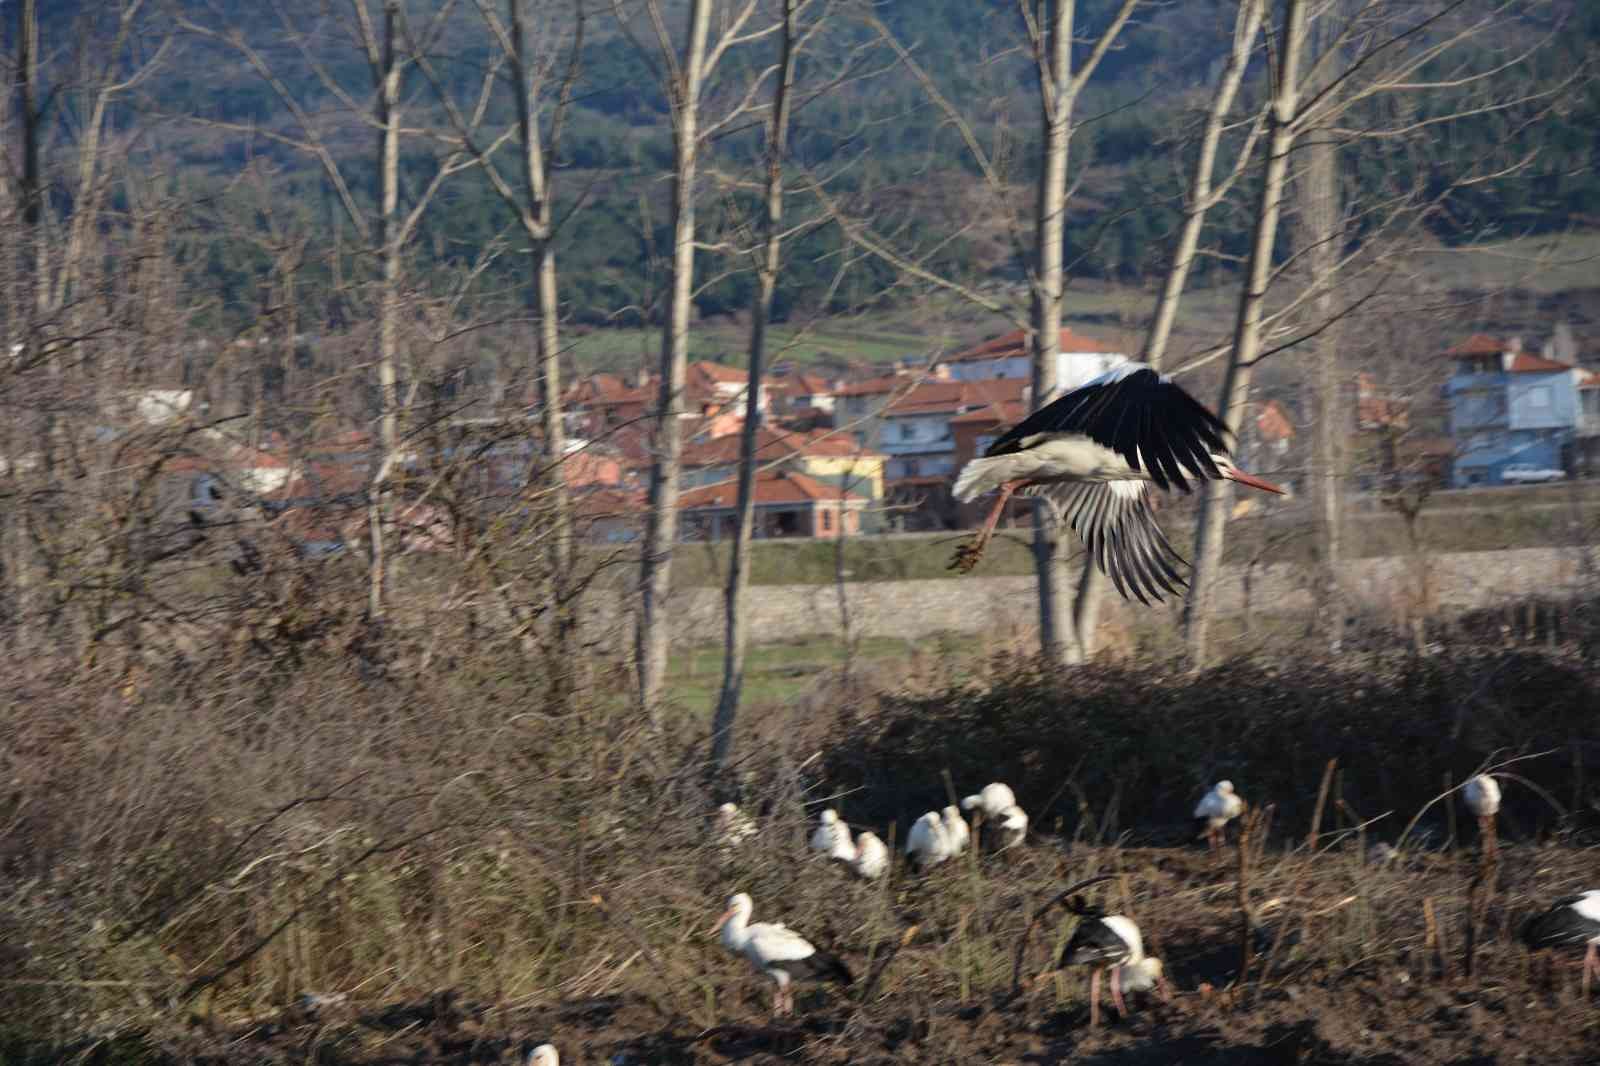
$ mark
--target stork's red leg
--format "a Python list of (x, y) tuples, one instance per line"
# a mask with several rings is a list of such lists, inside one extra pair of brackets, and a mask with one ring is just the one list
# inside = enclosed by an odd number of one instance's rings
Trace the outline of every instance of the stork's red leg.
[(1092, 970), (1090, 986), (1090, 1028), (1097, 1028), (1100, 1023), (1099, 996), (1101, 975), (1101, 967), (1097, 966)]
[(1581, 988), (1582, 996), (1586, 1001), (1589, 996), (1591, 975), (1600, 976), (1600, 945), (1590, 943), (1585, 956)]
[(1125, 1020), (1128, 1015), (1128, 1010), (1120, 989), (1120, 967), (1113, 967), (1111, 973), (1110, 988), (1113, 1001), (1117, 1007), (1120, 1015)]
[(949, 566), (950, 569), (957, 569), (964, 573), (972, 570), (981, 559), (1010, 498), (1024, 482), (1008, 482), (1001, 485), (997, 498), (979, 531), (970, 541), (958, 548)]

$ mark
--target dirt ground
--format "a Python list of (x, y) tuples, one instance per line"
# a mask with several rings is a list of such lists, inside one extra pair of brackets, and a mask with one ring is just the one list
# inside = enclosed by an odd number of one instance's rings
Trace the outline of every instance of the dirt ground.
[[(203, 1063), (450, 1064), (518, 1062), (537, 1042), (552, 1041), (573, 1064), (874, 1063), (1157, 1064), (1397, 1064), (1595, 1063), (1600, 1060), (1600, 989), (1584, 1005), (1578, 996), (1579, 953), (1531, 958), (1515, 941), (1515, 926), (1534, 907), (1600, 874), (1596, 850), (1527, 845), (1503, 847), (1493, 895), (1485, 896), (1471, 977), (1463, 972), (1470, 878), (1477, 865), (1471, 853), (1422, 852), (1383, 866), (1366, 863), (1354, 846), (1296, 860), (1264, 858), (1252, 872), (1252, 971), (1238, 981), (1242, 952), (1235, 849), (1213, 859), (1200, 849), (1036, 848), (1018, 863), (989, 857), (968, 872), (952, 867), (897, 885), (892, 896), (896, 919), (918, 929), (877, 976), (846, 990), (809, 988), (790, 1022), (770, 1019), (768, 984), (711, 942), (693, 948), (717, 992), (716, 1003), (697, 1002), (692, 991), (641, 984), (618, 995), (530, 1006), (494, 1006), (465, 1002), (448, 990), (414, 1003), (289, 1009), (239, 1024), (192, 1018), (187, 1034), (139, 1044), (165, 1061)], [(972, 880), (993, 898), (1085, 865), (1116, 874), (1101, 901), (1137, 915), (1153, 952), (1166, 960), (1174, 999), (1130, 1001), (1130, 1017), (1119, 1017), (1108, 1001), (1101, 1028), (1089, 1028), (1084, 972), (1039, 975), (1068, 926), (1047, 920), (1030, 938), (1022, 993), (1011, 995), (1009, 962), (1027, 902), (1021, 889), (967, 926), (968, 906), (956, 916), (964, 935), (991, 943), (988, 988), (963, 992), (940, 967), (957, 950), (943, 907)], [(810, 925), (863, 975), (870, 971), (862, 946), (813, 913)], [(128, 1062), (147, 1055), (104, 1044), (79, 1047), (76, 1061)], [(842, 880), (825, 888), (841, 911), (857, 903), (866, 887)]]

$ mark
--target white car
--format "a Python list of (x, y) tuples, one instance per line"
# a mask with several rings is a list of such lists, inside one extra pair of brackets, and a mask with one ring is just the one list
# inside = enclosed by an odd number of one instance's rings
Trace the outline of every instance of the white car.
[(1566, 475), (1563, 470), (1551, 468), (1542, 468), (1529, 464), (1511, 464), (1502, 469), (1501, 480), (1507, 483), (1543, 483), (1559, 481), (1565, 479)]

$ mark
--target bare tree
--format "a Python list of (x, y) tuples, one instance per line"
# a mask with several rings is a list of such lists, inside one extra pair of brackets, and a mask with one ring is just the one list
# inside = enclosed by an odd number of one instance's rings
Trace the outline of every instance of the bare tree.
[[(1359, 106), (1432, 92), (1461, 92), (1465, 87), (1486, 86), (1541, 47), (1536, 43), (1506, 59), (1471, 59), (1471, 47), (1512, 9), (1500, 0), (1447, 0), (1423, 6), (1373, 0), (1347, 5), (1341, 0), (1283, 0), (1276, 22), (1277, 40), (1268, 90), (1267, 145), (1248, 256), (1230, 344), (1184, 368), (1223, 353), (1229, 358), (1218, 408), (1236, 434), (1242, 423), (1255, 369), (1263, 359), (1320, 336), (1379, 295), (1396, 269), (1393, 253), (1376, 235), (1419, 231), (1423, 218), (1449, 194), (1409, 189), (1375, 191), (1348, 221), (1337, 207), (1335, 144), (1380, 143), (1431, 133), (1431, 127), (1467, 115), (1510, 109), (1549, 94), (1546, 88), (1469, 102), (1421, 119), (1407, 113), (1392, 125), (1377, 124), (1368, 113), (1346, 121)], [(1185, 607), (1184, 626), (1191, 660), (1205, 662), (1216, 577), (1221, 561), (1232, 482), (1216, 481), (1205, 485), (1197, 534), (1191, 592)], [(1309, 215), (1298, 222), (1301, 245), (1281, 263), (1274, 258), (1294, 158), (1309, 143), (1299, 183)], [(1336, 494), (1335, 452), (1341, 419), (1331, 411), (1318, 415), (1322, 426), (1320, 489)], [(1335, 359), (1319, 360), (1320, 405), (1336, 405), (1343, 391)], [(1337, 559), (1337, 498), (1318, 502), (1326, 556)], [(1507, 169), (1476, 165), (1454, 179), (1450, 189), (1507, 173)], [(1358, 224), (1370, 231), (1355, 251), (1341, 246), (1345, 226)], [(1274, 292), (1275, 283), (1290, 274), (1304, 279), (1302, 287), (1290, 293)], [(1326, 19), (1327, 33), (1312, 41), (1313, 19)], [(1428, 76), (1435, 65), (1447, 68), (1441, 76)], [(1341, 285), (1355, 293), (1336, 297)], [(1265, 342), (1270, 328), (1276, 343)]]
[(767, 342), (767, 329), (780, 268), (783, 236), (784, 176), (795, 67), (805, 36), (798, 21), (802, 10), (810, 3), (782, 0), (780, 53), (770, 109), (764, 126), (766, 171), (762, 210), (756, 225), (760, 237), (756, 292), (752, 295), (745, 411), (741, 433), (734, 537), (725, 589), (725, 627), (723, 680), (712, 724), (712, 770), (721, 770), (730, 752), (743, 683), (749, 623), (742, 609), (748, 583), (757, 466), (756, 443), (761, 420), (761, 398)]
[(580, 71), (587, 15), (584, 0), (573, 0), (569, 22), (553, 2), (543, 5), (544, 32), (536, 35), (528, 0), (505, 0), (505, 18), (489, 0), (474, 0), (494, 46), (508, 68), (518, 153), (514, 178), (506, 176), (492, 158), (503, 137), (487, 141), (478, 135), (478, 115), (462, 113), (426, 55), (416, 51), (418, 63), (435, 89), (456, 137), (469, 149), (498, 196), (514, 214), (530, 249), (528, 285), (535, 314), (534, 374), (539, 406), (540, 445), (532, 469), (545, 514), (555, 525), (546, 541), (554, 586), (553, 627), (556, 645), (572, 654), (580, 638), (578, 609), (564, 583), (566, 575), (577, 575), (577, 544), (573, 529), (571, 496), (564, 468), (567, 453), (560, 360), (560, 306), (556, 264), (555, 158)]
[[(441, 4), (420, 32), (408, 29), (400, 0), (381, 0), (381, 9), (369, 0), (354, 0), (340, 27), (362, 57), (370, 83), (370, 102), (364, 103), (338, 78), (319, 50), (320, 42), (290, 10), (278, 11), (283, 37), (305, 61), (320, 87), (375, 133), (373, 212), (360, 207), (342, 165), (330, 146), (323, 116), (296, 97), (262, 52), (212, 8), (213, 25), (180, 14), (179, 24), (191, 33), (238, 53), (272, 91), (291, 118), (292, 134), (225, 122), (215, 125), (265, 137), (303, 152), (317, 161), (357, 235), (376, 258), (378, 445), (368, 484), (368, 620), (380, 622), (386, 613), (393, 561), (387, 549), (394, 508), (394, 480), (402, 468), (401, 326), (404, 253), (433, 199), (448, 177), (478, 162), (458, 139), (436, 163), (431, 175), (405, 208), (401, 207), (400, 156), (402, 139), (415, 132), (404, 127), (403, 74), (411, 53), (428, 50), (456, 7), (455, 0)], [(488, 93), (480, 91), (472, 123), (481, 123)], [(485, 73), (485, 87), (498, 69), (492, 64)]]
[[(640, 705), (653, 722), (663, 690), (670, 640), (666, 616), (674, 548), (678, 531), (677, 499), (681, 467), (683, 396), (687, 365), (697, 243), (696, 206), (700, 157), (711, 137), (746, 112), (764, 77), (755, 78), (723, 117), (704, 123), (702, 109), (709, 79), (730, 49), (771, 35), (778, 25), (748, 28), (758, 8), (757, 0), (725, 5), (715, 0), (690, 0), (681, 50), (667, 28), (662, 0), (644, 0), (644, 11), (654, 38), (654, 48), (640, 47), (642, 53), (655, 59), (668, 101), (675, 145), (671, 211), (673, 239), (671, 286), (663, 327), (657, 402), (653, 413), (652, 460), (646, 527), (642, 546), (636, 656)], [(710, 39), (713, 16), (721, 14), (716, 40)]]

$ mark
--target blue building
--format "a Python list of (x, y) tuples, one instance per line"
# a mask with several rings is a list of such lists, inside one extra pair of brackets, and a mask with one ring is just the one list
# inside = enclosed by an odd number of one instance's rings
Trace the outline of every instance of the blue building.
[(1445, 389), (1450, 408), (1450, 432), (1457, 449), (1451, 480), (1454, 487), (1500, 484), (1507, 465), (1524, 464), (1576, 473), (1587, 472), (1588, 459), (1600, 429), (1600, 375), (1525, 350), (1519, 337), (1499, 338), (1476, 333), (1444, 353), (1455, 365)]

